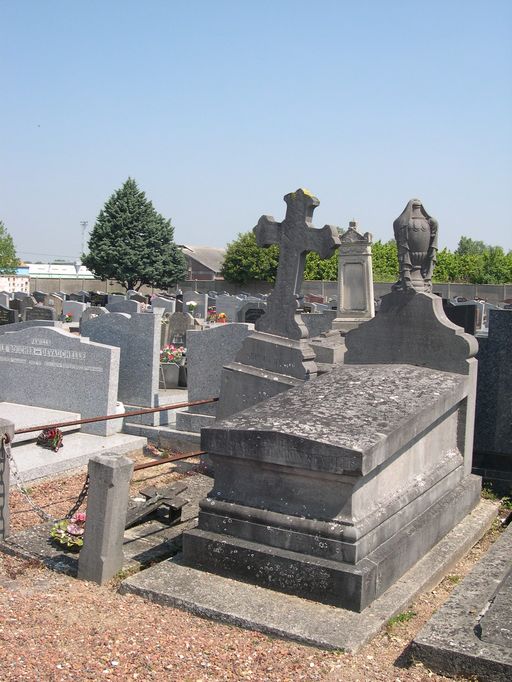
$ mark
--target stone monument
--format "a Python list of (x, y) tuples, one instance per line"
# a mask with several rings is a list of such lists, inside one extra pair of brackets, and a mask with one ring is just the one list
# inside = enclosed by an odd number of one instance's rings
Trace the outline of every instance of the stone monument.
[(262, 216), (254, 230), (258, 245), (264, 247), (279, 243), (280, 253), (275, 286), (267, 302), (267, 311), (255, 322), (256, 331), (248, 336), (234, 362), (227, 364), (223, 371), (220, 400), (217, 413), (219, 417), (225, 417), (302, 383), (317, 374), (314, 352), (307, 341), (308, 331), (297, 309), (297, 302), (302, 285), (306, 254), (311, 251), (317, 251), (322, 258), (328, 258), (340, 244), (337, 228), (328, 225), (316, 230), (312, 225), (313, 210), (319, 205), (319, 200), (306, 190), (299, 189), (283, 197), (287, 205), (286, 218), (280, 223), (270, 216)]
[[(430, 266), (413, 271), (404, 267), (402, 289), (385, 296), (379, 315), (347, 334), (345, 363), (325, 374), (203, 429), (201, 444), (211, 457), (215, 472), (214, 488), (200, 504), (198, 527), (183, 534), (183, 561), (190, 566), (354, 611), (363, 611), (455, 527), (479, 503), (481, 479), (471, 473), (476, 374), (477, 341), (445, 318), (440, 298), (425, 292), (432, 274)], [(273, 316), (265, 323), (271, 332), (286, 331), (300, 339), (300, 328), (283, 306), (282, 321)], [(414, 236), (402, 238), (402, 248), (415, 268)]]
[(372, 266), (372, 235), (367, 232), (363, 235), (357, 231), (357, 225), (355, 221), (350, 221), (348, 230), (340, 237), (341, 244), (338, 254), (338, 312), (333, 324), (333, 329), (346, 333), (363, 322), (373, 318), (375, 314)]
[(436, 262), (438, 222), (427, 213), (419, 199), (411, 199), (400, 216), (393, 223), (394, 234), (398, 249), (399, 271), (399, 281), (393, 286), (393, 290), (409, 291), (413, 289), (421, 292), (432, 293), (432, 273)]

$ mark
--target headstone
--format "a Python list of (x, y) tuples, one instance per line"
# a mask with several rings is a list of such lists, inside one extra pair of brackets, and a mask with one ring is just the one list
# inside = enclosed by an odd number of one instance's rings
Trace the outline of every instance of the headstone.
[[(187, 335), (187, 388), (189, 401), (201, 400), (219, 396), (221, 388), (221, 378), (223, 366), (233, 361), (240, 349), (245, 338), (255, 328), (250, 324), (235, 324), (227, 323), (203, 330), (188, 330)], [(201, 427), (208, 426), (216, 414), (217, 403), (195, 406), (176, 413), (176, 429), (183, 431), (199, 433)]]
[(141, 312), (141, 304), (134, 300), (129, 300), (122, 298), (117, 298), (105, 306), (108, 311), (112, 313), (123, 313), (130, 314), (137, 313)]
[(34, 307), (26, 307), (24, 314), (24, 321), (39, 320), (56, 320), (56, 312), (54, 308), (47, 306), (38, 305)]
[(90, 293), (84, 290), (80, 290), (78, 293), (81, 297), (81, 299), (80, 300), (85, 303), (91, 303), (91, 298)]
[(35, 298), (36, 302), (45, 305), (47, 304), (48, 294), (44, 292), (36, 290), (32, 292), (32, 296)]
[(19, 312), (22, 319), (26, 319), (26, 310), (33, 307), (38, 305), (36, 299), (31, 296), (25, 296), (25, 298), (19, 299)]
[(479, 336), (477, 399), (476, 405), (474, 470), (497, 489), (501, 489), (507, 495), (512, 489), (512, 312), (512, 310), (490, 310), (488, 336)]
[(475, 302), (469, 302), (462, 304), (452, 304), (449, 300), (443, 299), (443, 307), (446, 315), (450, 321), (464, 329), (466, 333), (475, 335), (477, 327), (477, 307)]
[(238, 320), (238, 311), (245, 301), (239, 297), (223, 294), (218, 294), (215, 302), (216, 314), (223, 313), (226, 315), (228, 322), (234, 322)]
[(67, 299), (62, 297), (58, 295), (50, 295), (47, 299), (46, 305), (50, 307), (54, 308), (56, 317), (59, 319), (63, 314), (63, 307), (64, 303)]
[(186, 344), (186, 336), (188, 331), (195, 328), (195, 324), (193, 316), (191, 314), (182, 312), (175, 312), (168, 316), (169, 334), (169, 338), (168, 343)]
[(176, 306), (176, 301), (173, 299), (168, 299), (160, 297), (153, 297), (151, 300), (151, 305), (153, 310), (160, 308), (167, 312), (171, 313), (175, 312)]
[[(3, 334), (0, 338), (0, 400), (8, 402), (65, 410), (80, 413), (83, 418), (101, 416), (115, 413), (119, 368), (119, 349), (90, 342), (59, 329), (40, 326)], [(119, 425), (114, 420), (83, 425), (82, 432), (106, 436), (119, 431)]]
[(16, 321), (16, 312), (7, 307), (0, 305), (0, 326), (11, 324)]
[(237, 322), (246, 323), (256, 323), (266, 311), (267, 305), (264, 301), (252, 301), (244, 302), (237, 312)]
[(11, 324), (6, 324), (0, 327), (0, 336), (9, 332), (24, 330), (24, 329), (38, 327), (49, 327), (62, 329), (63, 326), (61, 321), (51, 320), (30, 320), (26, 321), (15, 322)]
[(122, 294), (118, 293), (113, 293), (108, 295), (108, 303), (112, 303), (120, 301), (126, 300), (126, 296)]
[(268, 299), (266, 313), (256, 321), (256, 331), (248, 336), (234, 362), (224, 368), (218, 412), (219, 417), (226, 417), (299, 384), (317, 375), (317, 367), (314, 361), (315, 355), (307, 340), (308, 333), (297, 309), (297, 302), (302, 285), (306, 255), (311, 251), (317, 251), (322, 259), (329, 257), (340, 244), (336, 227), (326, 225), (321, 229), (314, 229), (311, 222), (314, 209), (319, 205), (319, 200), (307, 191), (300, 189), (283, 197), (287, 205), (285, 220), (280, 224), (268, 216), (262, 216), (254, 230), (258, 246), (267, 247), (276, 243), (280, 245), (279, 265), (274, 289)]
[(183, 310), (188, 312), (195, 317), (205, 319), (207, 314), (208, 304), (208, 294), (201, 294), (197, 292), (185, 292), (183, 295)]
[(129, 290), (127, 293), (129, 300), (133, 300), (137, 302), (143, 303), (145, 305), (147, 304), (147, 300), (145, 296), (136, 291)]
[(92, 291), (90, 294), (90, 301), (92, 306), (96, 306), (105, 307), (108, 302), (108, 294), (101, 292), (96, 292)]
[(106, 308), (98, 306), (93, 306), (91, 305), (84, 310), (81, 316), (80, 321), (80, 334), (81, 332), (81, 328), (83, 323), (88, 320), (93, 319), (102, 315), (109, 314), (109, 312)]
[(368, 231), (363, 235), (358, 232), (356, 223), (352, 221), (347, 231), (340, 237), (341, 245), (338, 254), (338, 313), (332, 328), (345, 333), (371, 318), (375, 316), (371, 250), (372, 236)]
[[(119, 382), (118, 399), (128, 407), (157, 407), (158, 391), (160, 339), (160, 314), (129, 314), (109, 313), (81, 323), (81, 333), (92, 341), (120, 348)], [(153, 420), (153, 415), (147, 415), (148, 419)]]
[(71, 317), (71, 322), (74, 324), (79, 324), (82, 316), (85, 311), (88, 307), (88, 304), (79, 301), (72, 300), (63, 302), (63, 314), (64, 318)]
[(9, 304), (11, 299), (9, 294), (6, 292), (0, 292), (0, 305), (5, 306), (3, 307), (10, 308)]

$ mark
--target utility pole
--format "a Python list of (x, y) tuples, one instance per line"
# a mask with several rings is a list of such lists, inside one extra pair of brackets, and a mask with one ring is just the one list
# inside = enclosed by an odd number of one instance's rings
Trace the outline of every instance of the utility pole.
[(80, 221), (80, 223), (82, 230), (82, 249), (81, 254), (85, 253), (85, 237), (87, 229), (88, 223), (88, 221), (82, 220), (84, 221)]

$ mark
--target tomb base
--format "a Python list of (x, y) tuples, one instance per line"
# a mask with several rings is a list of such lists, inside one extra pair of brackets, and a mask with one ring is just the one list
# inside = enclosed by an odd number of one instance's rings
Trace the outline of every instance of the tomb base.
[(217, 418), (224, 418), (245, 409), (296, 386), (317, 375), (314, 352), (306, 340), (295, 340), (262, 332), (254, 332), (246, 338), (235, 362), (227, 364), (223, 369), (221, 381), (221, 391), (217, 411)]
[[(217, 574), (236, 578), (265, 587), (354, 611), (360, 612), (376, 599), (433, 547), (479, 503), (481, 481), (479, 477), (470, 475), (433, 505), (358, 562), (353, 564), (287, 550), (228, 535), (231, 519), (225, 519), (226, 533), (209, 532), (199, 528), (185, 533), (183, 543), (183, 559), (186, 564)], [(270, 536), (273, 529), (268, 525), (266, 531)], [(265, 527), (260, 526), (260, 530), (265, 534)]]

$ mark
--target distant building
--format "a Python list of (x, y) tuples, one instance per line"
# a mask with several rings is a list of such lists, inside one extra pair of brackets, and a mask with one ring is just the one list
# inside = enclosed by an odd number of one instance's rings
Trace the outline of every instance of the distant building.
[(8, 275), (10, 274), (0, 274), (0, 291), (3, 291), (11, 293), (16, 292), (21, 292), (30, 293), (30, 284), (28, 268), (26, 265), (21, 265), (16, 270), (16, 274)]
[(27, 263), (24, 264), (28, 269), (28, 274), (30, 278), (37, 278), (74, 279), (78, 278), (83, 279), (95, 279), (94, 275), (84, 266), (79, 263), (65, 262), (41, 263)]
[(187, 261), (187, 280), (210, 280), (223, 279), (220, 274), (222, 266), (226, 253), (226, 249), (204, 246), (179, 245)]

